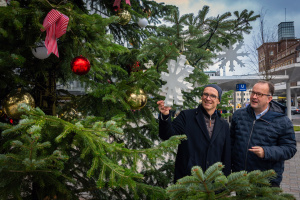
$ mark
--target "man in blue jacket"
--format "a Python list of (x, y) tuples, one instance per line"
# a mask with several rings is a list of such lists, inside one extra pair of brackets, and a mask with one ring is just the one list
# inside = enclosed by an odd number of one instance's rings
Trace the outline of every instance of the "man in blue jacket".
[(215, 84), (205, 85), (201, 100), (202, 98), (202, 103), (195, 109), (181, 111), (179, 115), (172, 121), (170, 115), (170, 107), (165, 107), (162, 100), (157, 102), (159, 110), (161, 113), (159, 117), (159, 135), (161, 139), (166, 140), (175, 135), (186, 135), (188, 139), (179, 144), (175, 162), (174, 184), (178, 179), (191, 174), (191, 168), (194, 166), (200, 166), (205, 171), (208, 167), (217, 162), (222, 162), (225, 166), (224, 170), (225, 175), (230, 174), (231, 158), (230, 132), (228, 123), (220, 117), (220, 113), (216, 109), (217, 105), (220, 103), (222, 92), (221, 88)]
[(259, 81), (254, 85), (252, 90), (250, 93), (250, 105), (245, 108), (237, 110), (233, 115), (230, 131), (231, 131), (232, 157), (232, 171), (234, 172), (244, 170), (248, 171), (259, 170), (263, 171), (271, 169), (274, 169), (278, 176), (270, 182), (272, 187), (279, 187), (282, 180), (282, 176), (284, 169), (284, 161), (293, 157), (297, 151), (296, 146), (295, 135), (292, 122), (290, 120), (286, 115), (286, 107), (272, 100), (272, 96), (274, 92), (274, 86), (271, 82), (265, 81)]

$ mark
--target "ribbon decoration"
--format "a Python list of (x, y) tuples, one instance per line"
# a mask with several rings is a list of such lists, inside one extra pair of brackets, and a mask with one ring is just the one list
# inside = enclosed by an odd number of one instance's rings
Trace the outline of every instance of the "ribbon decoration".
[(58, 57), (59, 57), (58, 49), (57, 44), (57, 39), (66, 33), (67, 27), (69, 20), (69, 18), (65, 15), (54, 9), (52, 9), (47, 15), (43, 23), (44, 29), (41, 29), (42, 32), (46, 30), (47, 34), (46, 33), (45, 46), (48, 50), (48, 54), (53, 53)]
[[(113, 6), (115, 11), (121, 10), (120, 9), (121, 0), (115, 0)], [(131, 6), (130, 0), (125, 0), (126, 4), (127, 4)]]

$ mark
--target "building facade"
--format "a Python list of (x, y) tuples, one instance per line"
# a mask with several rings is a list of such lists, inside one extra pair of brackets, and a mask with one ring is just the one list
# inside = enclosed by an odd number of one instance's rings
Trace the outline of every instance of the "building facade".
[[(295, 36), (294, 26), (294, 22), (281, 22), (278, 26), (278, 42), (270, 42), (262, 44), (257, 50), (258, 56), (259, 72), (263, 73), (268, 71), (269, 72), (276, 71), (280, 70), (294, 67), (299, 65), (300, 61), (300, 38), (297, 39)], [(294, 80), (289, 83), (289, 87), (293, 87), (294, 91), (294, 99), (291, 99), (291, 105), (295, 105), (298, 106), (298, 97), (297, 90), (295, 90), (300, 84), (299, 80)], [(275, 85), (275, 90), (282, 90), (282, 88), (287, 88), (286, 83), (279, 83)], [(278, 96), (277, 100), (274, 96), (274, 99), (284, 104), (285, 104), (286, 98), (285, 96)]]
[(220, 76), (220, 71), (204, 71), (205, 74), (209, 76)]
[(259, 71), (260, 72), (264, 72), (265, 70), (269, 70), (284, 66), (298, 62), (300, 62), (300, 39), (285, 39), (287, 40), (282, 40), (278, 42), (275, 42), (265, 43), (262, 45), (257, 49), (258, 53)]
[(263, 72), (280, 67), (295, 63), (300, 62), (300, 39), (295, 39), (294, 28), (294, 22), (281, 22), (278, 26), (278, 42), (270, 42), (262, 44), (257, 50), (258, 52), (258, 56), (259, 72)]
[(294, 22), (281, 22), (278, 26), (278, 41), (289, 39), (295, 39)]

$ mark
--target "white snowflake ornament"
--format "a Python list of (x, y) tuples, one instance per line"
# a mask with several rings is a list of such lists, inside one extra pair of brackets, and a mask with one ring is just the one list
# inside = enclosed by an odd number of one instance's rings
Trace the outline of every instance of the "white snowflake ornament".
[(230, 44), (229, 43), (229, 48), (225, 47), (222, 47), (222, 51), (226, 53), (217, 55), (217, 58), (221, 59), (222, 61), (219, 66), (220, 69), (225, 67), (228, 61), (229, 63), (230, 61), (229, 70), (230, 71), (235, 71), (235, 67), (233, 62), (236, 61), (236, 63), (242, 67), (245, 67), (244, 63), (240, 60), (237, 58), (240, 56), (244, 57), (250, 54), (246, 52), (240, 53), (237, 52), (241, 49), (242, 45), (243, 47), (243, 42), (239, 42), (235, 48)]
[(181, 54), (178, 58), (177, 56), (177, 62), (174, 60), (169, 60), (168, 63), (167, 62), (169, 74), (162, 71), (161, 76), (162, 80), (167, 82), (166, 84), (162, 86), (161, 91), (161, 95), (167, 96), (164, 102), (165, 106), (172, 106), (173, 102), (177, 105), (183, 105), (183, 95), (181, 91), (189, 92), (189, 91), (193, 90), (193, 85), (190, 83), (183, 80), (187, 77), (193, 72), (194, 69), (195, 68), (189, 65), (185, 65), (186, 61), (187, 61), (186, 56), (182, 55)]

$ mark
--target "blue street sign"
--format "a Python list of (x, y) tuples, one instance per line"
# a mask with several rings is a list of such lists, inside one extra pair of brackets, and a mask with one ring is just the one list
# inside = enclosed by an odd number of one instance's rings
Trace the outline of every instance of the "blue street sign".
[(246, 91), (246, 84), (236, 84), (236, 91)]

